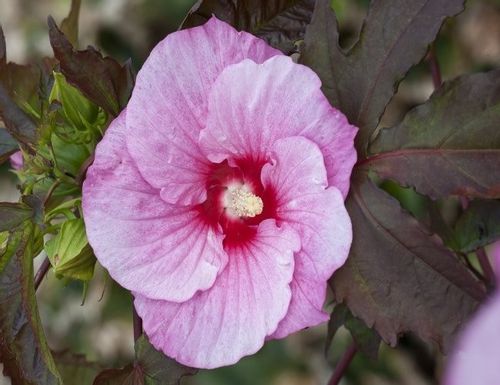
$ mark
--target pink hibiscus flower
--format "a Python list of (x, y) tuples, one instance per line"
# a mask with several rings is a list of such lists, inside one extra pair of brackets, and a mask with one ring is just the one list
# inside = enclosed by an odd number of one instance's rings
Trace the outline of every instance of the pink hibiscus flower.
[[(499, 367), (500, 351), (500, 291), (497, 289), (496, 293), (489, 300), (479, 311), (477, 315), (466, 326), (459, 339), (458, 343), (449, 359), (444, 381), (444, 385), (500, 385), (500, 371)], [(500, 268), (500, 240), (489, 247), (489, 253), (496, 266)], [(500, 273), (497, 269), (497, 277)]]
[(238, 32), (227, 24), (213, 18), (203, 26), (171, 34), (154, 49), (139, 73), (134, 91), (126, 110), (112, 123), (99, 146), (83, 187), (83, 209), (89, 240), (98, 259), (116, 281), (134, 293), (136, 310), (143, 320), (143, 328), (154, 346), (183, 364), (204, 369), (231, 364), (261, 348), (266, 339), (283, 337), (298, 330), (325, 322), (329, 317), (322, 311), (328, 277), (345, 262), (351, 242), (351, 223), (343, 204), (356, 154), (352, 144), (356, 131), (339, 111), (331, 107), (320, 89), (320, 79), (309, 69), (294, 62), (256, 37), (244, 32)]

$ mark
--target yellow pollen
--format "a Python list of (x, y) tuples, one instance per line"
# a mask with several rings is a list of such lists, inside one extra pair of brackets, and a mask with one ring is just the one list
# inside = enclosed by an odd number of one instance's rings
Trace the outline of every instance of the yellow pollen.
[(262, 213), (263, 209), (263, 203), (262, 199), (258, 196), (253, 194), (246, 188), (243, 186), (236, 188), (229, 188), (226, 194), (225, 201), (225, 205), (230, 214), (239, 217), (254, 217)]

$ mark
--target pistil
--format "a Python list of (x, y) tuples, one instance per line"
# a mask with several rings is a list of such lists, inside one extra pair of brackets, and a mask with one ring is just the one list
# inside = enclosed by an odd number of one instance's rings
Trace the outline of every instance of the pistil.
[(244, 185), (238, 186), (229, 186), (228, 189), (224, 195), (223, 202), (227, 214), (231, 216), (252, 218), (260, 215), (263, 211), (263, 200), (258, 196), (254, 194)]

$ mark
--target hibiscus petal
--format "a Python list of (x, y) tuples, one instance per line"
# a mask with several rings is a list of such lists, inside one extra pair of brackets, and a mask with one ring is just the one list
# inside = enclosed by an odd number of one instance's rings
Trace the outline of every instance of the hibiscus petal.
[(223, 269), (227, 261), (227, 256), (222, 247), (223, 234), (216, 232), (200, 219), (198, 211), (189, 207), (175, 207), (164, 202), (159, 195), (159, 191), (144, 181), (127, 151), (125, 141), (125, 113), (122, 113), (109, 127), (102, 141), (97, 146), (94, 163), (89, 169), (83, 187), (83, 208), (88, 238), (100, 263), (106, 268), (114, 279), (126, 288), (150, 297), (172, 301), (183, 301), (189, 299), (199, 290), (206, 290), (212, 286), (219, 271)]
[(230, 249), (228, 264), (211, 289), (198, 294), (190, 300), (181, 304), (164, 301), (151, 300), (139, 295), (135, 296), (135, 306), (143, 321), (143, 327), (153, 345), (181, 363), (190, 366), (202, 368), (211, 368), (233, 364), (243, 356), (253, 354), (262, 346), (266, 336), (275, 330), (279, 322), (286, 314), (291, 297), (289, 285), (293, 272), (293, 253), (300, 248), (300, 241), (296, 232), (285, 226), (278, 228), (274, 220), (264, 221), (259, 225), (255, 239), (245, 246)]
[(444, 385), (496, 385), (500, 384), (500, 371), (498, 367), (500, 354), (500, 330), (499, 326), (500, 314), (500, 292), (498, 292), (489, 300), (469, 324), (467, 324), (463, 333), (459, 338), (459, 342), (449, 360), (444, 381)]
[(349, 124), (344, 115), (330, 105), (320, 89), (321, 83), (316, 74), (307, 67), (293, 63), (290, 58), (283, 56), (276, 56), (261, 64), (257, 64), (248, 59), (225, 69), (216, 81), (209, 96), (207, 127), (200, 132), (200, 145), (211, 161), (219, 162), (225, 159), (248, 157), (265, 160), (272, 145), (278, 139), (298, 135), (303, 136), (318, 144), (323, 154), (328, 177), (329, 185), (335, 186), (346, 196), (348, 191), (350, 174), (357, 157), (352, 143), (357, 129)]
[(287, 315), (271, 338), (280, 338), (306, 327), (314, 326), (327, 320), (328, 316), (322, 310), (326, 294), (327, 280), (346, 260), (352, 240), (352, 232), (350, 219), (345, 208), (342, 195), (335, 187), (328, 187), (326, 172), (321, 151), (317, 145), (304, 137), (291, 137), (276, 141), (272, 147), (271, 162), (263, 166), (261, 177), (264, 187), (272, 187), (276, 194), (278, 220), (293, 227), (300, 235), (302, 248), (295, 256), (295, 270), (292, 285), (292, 300)]
[(261, 62), (280, 53), (261, 40), (245, 32), (238, 32), (227, 24), (212, 17), (205, 25), (177, 32), (168, 36), (154, 48), (138, 75), (133, 93), (127, 108), (127, 126), (130, 132), (127, 137), (127, 145), (132, 156), (145, 180), (155, 187), (162, 189), (162, 197), (166, 202), (187, 205), (203, 202), (206, 198), (206, 178), (211, 166), (198, 148), (198, 133), (205, 125), (208, 95), (215, 80), (226, 66), (237, 63), (246, 58)]

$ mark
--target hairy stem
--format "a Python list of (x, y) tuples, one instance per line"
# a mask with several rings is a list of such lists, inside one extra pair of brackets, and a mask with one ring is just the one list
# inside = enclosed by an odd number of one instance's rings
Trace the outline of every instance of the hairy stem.
[(50, 267), (50, 262), (48, 257), (46, 257), (42, 263), (40, 267), (36, 273), (34, 279), (34, 283), (35, 291), (37, 290), (47, 273)]
[(358, 350), (357, 345), (353, 342), (345, 352), (336, 367), (328, 384), (329, 385), (338, 385), (340, 382), (351, 362)]

